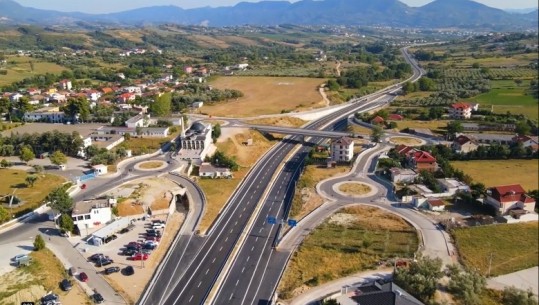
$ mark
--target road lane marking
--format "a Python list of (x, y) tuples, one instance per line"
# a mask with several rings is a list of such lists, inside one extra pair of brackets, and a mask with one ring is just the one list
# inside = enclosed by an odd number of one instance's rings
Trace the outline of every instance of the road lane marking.
[(208, 268), (205, 273), (207, 275), (210, 269)]
[(197, 288), (201, 286), (202, 282), (201, 280), (197, 286)]

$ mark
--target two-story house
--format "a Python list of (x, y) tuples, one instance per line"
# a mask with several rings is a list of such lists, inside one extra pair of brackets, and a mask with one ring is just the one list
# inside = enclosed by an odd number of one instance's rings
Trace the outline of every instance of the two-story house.
[(524, 190), (521, 185), (516, 184), (514, 185), (509, 185), (493, 187), (487, 190), (487, 196), (485, 202), (493, 206), (500, 214), (504, 214), (508, 213), (511, 209), (520, 209), (525, 210), (529, 212), (533, 212), (535, 205), (535, 201), (532, 197), (528, 196)]
[(407, 156), (407, 159), (406, 159), (408, 166), (418, 172), (424, 170), (431, 172), (436, 171), (438, 166), (437, 163), (436, 158), (429, 153), (424, 151), (415, 151)]
[(474, 151), (479, 147), (479, 143), (473, 137), (464, 135), (459, 135), (453, 142), (451, 148), (457, 153), (464, 154), (469, 152)]
[(349, 162), (353, 159), (354, 149), (354, 141), (347, 137), (342, 137), (333, 141), (331, 144), (331, 153), (332, 161), (339, 162)]
[(113, 199), (102, 199), (98, 200), (93, 200), (76, 202), (72, 211), (72, 215), (71, 215), (75, 225), (77, 225), (81, 233), (83, 229), (90, 228), (104, 224), (112, 220), (113, 216), (111, 208), (116, 201)]
[(458, 103), (452, 104), (450, 108), (449, 109), (449, 116), (454, 119), (471, 119), (472, 107), (471, 105), (467, 103), (460, 102)]

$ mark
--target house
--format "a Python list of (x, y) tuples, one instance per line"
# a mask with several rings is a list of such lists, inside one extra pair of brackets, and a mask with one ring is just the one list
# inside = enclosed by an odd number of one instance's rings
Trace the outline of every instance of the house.
[(46, 98), (48, 102), (54, 102), (63, 103), (67, 101), (67, 98), (65, 94), (57, 93), (59, 92), (55, 92), (53, 93), (49, 93), (47, 97)]
[(140, 133), (137, 134), (141, 136), (152, 137), (167, 137), (169, 134), (170, 128), (168, 127), (143, 127), (141, 128), (140, 129)]
[(408, 156), (408, 154), (416, 152), (418, 150), (412, 147), (404, 145), (400, 144), (402, 145), (397, 145), (394, 149), (397, 154), (405, 156)]
[(92, 166), (93, 171), (99, 176), (107, 174), (108, 170), (108, 168), (107, 166), (102, 164), (100, 164)]
[(449, 116), (454, 119), (467, 119), (471, 118), (472, 108), (471, 104), (460, 102), (458, 103), (452, 104), (450, 108), (449, 109)]
[(193, 73), (193, 67), (189, 66), (185, 66), (187, 67), (184, 67), (184, 71), (186, 74), (190, 74)]
[(427, 208), (432, 211), (444, 211), (445, 209), (445, 204), (442, 200), (434, 198), (431, 198), (426, 201)]
[(21, 98), (25, 95), (23, 95), (19, 93), (15, 93), (11, 95), (10, 94), (9, 98), (11, 102), (18, 102), (20, 98)]
[(475, 151), (479, 147), (479, 143), (473, 137), (465, 135), (459, 135), (453, 142), (451, 146), (451, 147), (456, 153), (463, 154), (468, 153), (472, 151)]
[(487, 197), (485, 201), (486, 203), (491, 205), (501, 214), (505, 214), (514, 209), (521, 209), (525, 210), (529, 212), (533, 212), (535, 205), (535, 200), (531, 197), (527, 195), (521, 185), (516, 184), (514, 185), (509, 185), (493, 187), (487, 190)]
[(59, 88), (62, 90), (71, 90), (72, 88), (72, 82), (70, 80), (66, 79), (59, 81)]
[(376, 116), (376, 117), (372, 119), (370, 123), (373, 125), (380, 125), (384, 124), (385, 120), (381, 117), (380, 116)]
[(117, 102), (122, 103), (127, 103), (131, 101), (134, 101), (136, 98), (135, 94), (131, 93), (122, 93), (124, 94), (120, 94), (117, 98)]
[(349, 162), (353, 159), (354, 147), (354, 141), (347, 137), (342, 137), (336, 140), (331, 143), (331, 157), (333, 161), (340, 162)]
[(400, 121), (404, 120), (404, 116), (403, 116), (399, 114), (391, 114), (388, 116), (388, 120), (395, 121)]
[(476, 131), (501, 131), (514, 132), (516, 128), (516, 124), (505, 124), (488, 122), (488, 123), (484, 122), (486, 123), (463, 123), (461, 124), (463, 129), (463, 131), (469, 132)]
[(526, 148), (530, 147), (534, 152), (538, 150), (539, 148), (539, 140), (537, 136), (533, 137), (523, 136), (515, 136), (512, 140), (513, 143), (517, 144), (521, 143), (524, 148)]
[(71, 215), (75, 225), (77, 225), (82, 234), (82, 229), (92, 228), (99, 225), (104, 224), (112, 220), (112, 212), (111, 208), (116, 201), (115, 199), (100, 199), (96, 200), (82, 201), (75, 203)]
[(414, 181), (418, 176), (418, 174), (414, 171), (410, 169), (403, 169), (394, 167), (389, 170), (391, 174), (391, 179), (393, 183), (409, 183)]
[(202, 163), (199, 168), (199, 175), (200, 177), (221, 178), (231, 178), (232, 174), (229, 168), (217, 167), (214, 166), (210, 163)]
[[(509, 145), (513, 143), (513, 138), (515, 137), (514, 135), (506, 134), (483, 133), (482, 133), (469, 133), (464, 135), (468, 137), (473, 139), (478, 142), (476, 143), (483, 144), (492, 144)], [(462, 134), (457, 134), (457, 137), (461, 135)]]
[(409, 167), (417, 171), (425, 170), (431, 172), (437, 171), (437, 165), (436, 158), (429, 153), (424, 151), (416, 151), (416, 152), (409, 154), (407, 158), (407, 163)]
[(127, 128), (147, 127), (149, 122), (149, 119), (150, 115), (137, 114), (137, 115), (128, 119), (125, 123)]
[[(335, 297), (334, 296), (330, 297), (336, 300), (338, 304), (345, 305), (424, 305), (423, 303), (415, 298), (393, 282), (386, 283), (376, 281), (356, 287), (352, 286), (342, 287), (346, 289), (340, 289), (343, 293), (339, 296)], [(402, 262), (398, 265), (402, 266), (405, 262)]]
[(26, 112), (23, 117), (24, 121), (32, 122), (33, 121), (37, 121), (53, 123), (63, 123), (65, 119), (65, 115), (63, 111), (59, 111), (59, 107), (44, 107), (32, 112)]
[(86, 97), (91, 101), (98, 101), (101, 96), (102, 96), (101, 92), (100, 92), (96, 90), (90, 90), (86, 91)]
[(448, 193), (452, 195), (457, 193), (458, 192), (470, 192), (470, 187), (464, 183), (455, 179), (447, 178), (439, 178), (441, 179), (437, 179), (437, 181), (441, 188), (444, 193)]

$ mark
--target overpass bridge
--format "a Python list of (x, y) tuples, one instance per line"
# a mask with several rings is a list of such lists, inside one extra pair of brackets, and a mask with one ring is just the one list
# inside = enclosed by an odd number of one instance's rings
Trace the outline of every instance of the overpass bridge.
[(363, 138), (367, 136), (365, 135), (357, 134), (349, 132), (343, 131), (328, 131), (307, 129), (290, 127), (286, 127), (263, 125), (248, 125), (249, 128), (263, 132), (280, 134), (291, 135), (306, 137), (315, 137), (328, 138), (335, 139), (343, 137), (358, 138)]

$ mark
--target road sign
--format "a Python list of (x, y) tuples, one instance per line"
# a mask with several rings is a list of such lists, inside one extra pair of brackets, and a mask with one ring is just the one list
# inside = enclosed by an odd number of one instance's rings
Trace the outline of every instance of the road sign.
[(276, 218), (272, 216), (268, 216), (267, 218), (267, 222), (270, 224), (277, 224), (277, 220)]
[(290, 227), (294, 227), (297, 226), (297, 220), (291, 219), (288, 220), (288, 224)]

